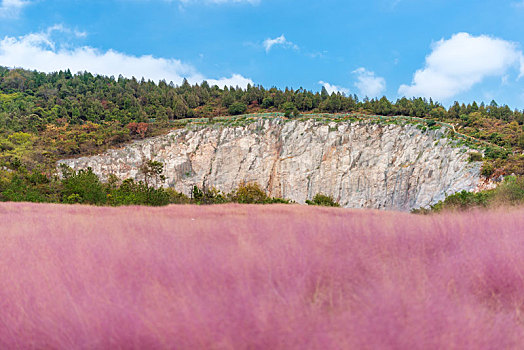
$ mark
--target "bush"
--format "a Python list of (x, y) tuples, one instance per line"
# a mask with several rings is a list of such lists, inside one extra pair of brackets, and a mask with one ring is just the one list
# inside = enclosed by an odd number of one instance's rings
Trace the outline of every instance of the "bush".
[(518, 205), (524, 203), (524, 177), (508, 176), (501, 185), (499, 185), (495, 191), (494, 201), (498, 204), (503, 204)]
[(497, 188), (490, 190), (474, 193), (466, 191), (459, 192), (449, 196), (444, 200), (432, 206), (429, 210), (423, 208), (411, 211), (414, 213), (425, 214), (433, 212), (440, 212), (444, 210), (464, 210), (481, 207), (483, 208), (504, 205), (520, 205), (524, 204), (524, 177), (508, 176)]
[(319, 193), (314, 196), (313, 200), (306, 200), (306, 203), (309, 205), (325, 206), (332, 207), (340, 207), (340, 205), (338, 202), (334, 201), (332, 197)]
[(483, 157), (481, 153), (477, 152), (470, 152), (469, 155), (469, 162), (473, 162), (482, 161), (483, 159)]
[(228, 200), (220, 191), (213, 187), (211, 188), (205, 188), (201, 189), (196, 186), (194, 186), (192, 190), (192, 201), (196, 204), (220, 204), (228, 202)]
[(165, 190), (169, 197), (169, 203), (172, 204), (187, 204), (191, 203), (190, 198), (184, 194), (175, 190), (171, 188), (169, 188)]
[(171, 197), (169, 193), (162, 188), (157, 189), (148, 186), (142, 182), (136, 182), (132, 179), (125, 179), (119, 187), (111, 192), (109, 197), (111, 205), (117, 206), (126, 205), (139, 205), (160, 206), (169, 205)]
[(494, 173), (495, 169), (494, 165), (490, 162), (484, 162), (481, 168), (481, 175), (488, 178), (489, 177)]
[(274, 99), (270, 98), (267, 97), (263, 99), (262, 104), (262, 108), (266, 108), (266, 109), (271, 107), (272, 105), (273, 107), (273, 100)]
[(286, 102), (282, 105), (282, 109), (284, 113), (286, 118), (288, 118), (292, 116), (292, 115), (296, 117), (297, 116), (299, 115), (298, 109), (296, 107), (292, 102)]
[(190, 199), (175, 191), (176, 195), (172, 195), (174, 199), (172, 203), (178, 203), (179, 199), (183, 203), (205, 204), (203, 205), (229, 203), (231, 202), (245, 204), (273, 204), (277, 203), (288, 204), (291, 202), (285, 199), (269, 197), (256, 183), (250, 184), (241, 183), (236, 189), (229, 193), (225, 194), (213, 187), (200, 189), (199, 187), (194, 186), (191, 192), (191, 199)]
[(495, 159), (506, 159), (508, 155), (510, 152), (500, 147), (494, 147), (490, 146), (486, 148), (485, 154), (486, 158)]
[(241, 102), (235, 102), (230, 106), (228, 110), (230, 115), (238, 115), (242, 114), (246, 112), (247, 108), (246, 104), (245, 104)]
[(23, 132), (16, 132), (8, 136), (8, 140), (14, 144), (17, 145), (21, 145), (31, 143), (34, 137), (30, 134)]
[(107, 198), (107, 194), (97, 175), (93, 173), (91, 167), (86, 170), (82, 169), (77, 172), (66, 166), (62, 165), (62, 172), (63, 176), (62, 183), (63, 190), (62, 192), (63, 202), (68, 203), (79, 203), (101, 205), (106, 203)]
[(240, 184), (239, 186), (230, 196), (231, 201), (234, 202), (248, 204), (263, 204), (268, 203), (269, 199), (266, 193), (262, 190), (258, 184)]
[(438, 212), (444, 210), (463, 210), (470, 209), (476, 207), (487, 207), (492, 196), (492, 192), (484, 192), (474, 193), (463, 190), (463, 191), (454, 194), (447, 197), (445, 200), (438, 203), (431, 207), (434, 211)]
[(0, 201), (29, 202), (51, 202), (50, 198), (47, 197), (45, 192), (41, 191), (39, 186), (32, 185), (27, 179), (27, 177), (20, 173), (16, 173), (9, 178), (2, 179), (0, 186)]
[(132, 135), (141, 135), (139, 136), (143, 138), (145, 137), (148, 130), (148, 124), (143, 122), (138, 123), (134, 122), (132, 122), (127, 125), (127, 127)]

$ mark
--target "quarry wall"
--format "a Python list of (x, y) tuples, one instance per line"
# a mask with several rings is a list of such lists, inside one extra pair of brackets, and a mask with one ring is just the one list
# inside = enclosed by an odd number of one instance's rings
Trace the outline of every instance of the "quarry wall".
[(212, 187), (228, 192), (243, 182), (256, 182), (269, 194), (303, 203), (318, 193), (330, 195), (344, 207), (388, 209), (405, 211), (434, 204), (449, 194), (464, 190), (473, 191), (479, 184), (481, 163), (469, 163), (467, 149), (444, 137), (444, 129), (424, 131), (412, 124), (399, 125), (361, 121), (330, 122), (315, 120), (288, 120), (280, 118), (262, 118), (243, 125), (229, 125), (221, 123), (209, 125), (190, 125), (158, 137), (136, 141), (122, 148), (109, 150), (100, 155), (59, 161), (77, 170), (89, 167), (105, 181), (111, 173), (123, 179), (145, 180), (139, 168), (147, 159), (163, 162), (166, 181), (155, 185), (173, 188), (188, 195), (194, 185)]

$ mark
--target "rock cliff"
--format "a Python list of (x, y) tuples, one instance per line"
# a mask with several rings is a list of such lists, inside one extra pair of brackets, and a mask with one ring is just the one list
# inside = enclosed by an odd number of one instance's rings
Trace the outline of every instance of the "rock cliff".
[(144, 160), (157, 160), (163, 162), (166, 181), (162, 184), (188, 194), (193, 185), (213, 187), (228, 192), (242, 182), (256, 182), (271, 195), (286, 198), (301, 203), (319, 193), (330, 195), (344, 207), (404, 210), (428, 206), (444, 198), (448, 194), (463, 190), (473, 191), (480, 181), (480, 163), (468, 163), (467, 149), (446, 138), (440, 130), (423, 131), (411, 124), (401, 125), (360, 122), (330, 122), (310, 120), (303, 121), (276, 119), (260, 119), (241, 126), (230, 126), (222, 124), (192, 126), (172, 131), (166, 135), (134, 142), (120, 149), (110, 150), (100, 155), (59, 161), (76, 169), (91, 167), (104, 181), (110, 173), (122, 178), (145, 179), (139, 169)]

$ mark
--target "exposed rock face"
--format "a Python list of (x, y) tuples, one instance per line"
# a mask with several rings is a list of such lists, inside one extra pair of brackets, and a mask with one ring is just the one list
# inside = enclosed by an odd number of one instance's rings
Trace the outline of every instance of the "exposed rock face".
[(145, 160), (158, 160), (164, 164), (164, 174), (168, 180), (162, 186), (170, 186), (188, 195), (192, 186), (213, 186), (228, 193), (242, 182), (257, 182), (271, 195), (294, 200), (301, 203), (319, 193), (330, 195), (344, 207), (408, 210), (434, 204), (449, 194), (463, 190), (473, 191), (480, 181), (480, 163), (467, 163), (468, 155), (465, 148), (453, 146), (454, 142), (442, 137), (442, 132), (437, 130), (423, 132), (413, 125), (392, 125), (363, 122), (349, 122), (287, 121), (277, 119), (260, 119), (250, 124), (234, 127), (221, 125), (197, 126), (172, 131), (167, 135), (135, 142), (120, 149), (110, 150), (101, 155), (59, 161), (77, 169), (91, 167), (104, 181), (111, 173), (121, 178), (145, 179), (138, 169)]

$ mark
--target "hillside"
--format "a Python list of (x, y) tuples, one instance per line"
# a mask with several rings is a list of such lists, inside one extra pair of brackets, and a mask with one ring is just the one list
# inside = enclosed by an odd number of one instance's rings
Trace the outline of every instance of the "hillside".
[[(406, 211), (435, 204), (448, 194), (478, 189), (485, 181), (480, 175), (481, 162), (469, 162), (472, 150), (449, 138), (449, 130), (433, 128), (429, 130), (422, 124), (389, 123), (372, 120), (351, 120), (347, 118), (295, 118), (291, 120), (281, 117), (253, 115), (222, 121), (188, 125), (165, 135), (136, 141), (122, 148), (108, 151), (96, 156), (68, 159), (58, 162), (77, 171), (89, 168), (103, 181), (108, 181), (111, 174), (123, 180), (145, 181), (156, 187), (173, 188), (189, 197), (194, 186), (201, 188), (214, 188), (225, 193), (230, 192), (243, 183), (257, 183), (268, 195), (304, 203), (320, 193), (330, 196), (342, 206), (353, 208), (370, 208)], [(149, 180), (142, 168), (146, 161), (156, 161), (163, 165), (162, 179), (156, 177)]]
[[(246, 113), (281, 112), (286, 119), (319, 118), (329, 121), (333, 116), (350, 114), (352, 120), (366, 120), (373, 115), (378, 123), (391, 124), (415, 118), (425, 131), (447, 124), (448, 136), (479, 151), (470, 155), (470, 160), (483, 162), (481, 175), (498, 180), (503, 176), (514, 174), (519, 176), (524, 174), (524, 115), (522, 111), (512, 110), (507, 106), (498, 106), (494, 100), (488, 105), (473, 103), (467, 105), (456, 103), (447, 109), (437, 102), (418, 98), (390, 101), (385, 98), (360, 100), (356, 95), (328, 94), (325, 89), (316, 93), (302, 89), (266, 89), (261, 86), (250, 86), (246, 89), (212, 86), (206, 83), (192, 86), (185, 81), (180, 87), (163, 81), (158, 83), (142, 80), (97, 76), (86, 72), (75, 74), (65, 71), (48, 74), (18, 69), (0, 68), (0, 200), (16, 200), (70, 202), (69, 196), (76, 194), (64, 192), (57, 179), (56, 162), (61, 159), (99, 154), (111, 149), (122, 147), (133, 141), (166, 134), (185, 125), (190, 121), (212, 123), (224, 116)], [(336, 188), (326, 191), (339, 198)], [(125, 203), (153, 203), (139, 200)], [(80, 202), (89, 203), (95, 202), (79, 198)], [(304, 199), (302, 195), (296, 197), (300, 202)], [(188, 188), (178, 189), (187, 194)], [(379, 207), (390, 206), (387, 201)]]
[(316, 208), (300, 206), (173, 206), (161, 208), (128, 207), (122, 208), (5, 203), (0, 205), (1, 234), (0, 259), (0, 348), (115, 348), (128, 347), (193, 349), (200, 348), (333, 349), (380, 348), (419, 349), (517, 349), (523, 343), (524, 267), (523, 235), (524, 213), (522, 209), (425, 216), (387, 212)]
[(507, 106), (498, 106), (494, 100), (488, 105), (473, 103), (467, 105), (456, 103), (447, 109), (437, 102), (418, 98), (390, 101), (385, 98), (361, 100), (355, 95), (328, 94), (325, 89), (316, 93), (302, 89), (266, 89), (261, 86), (249, 86), (244, 90), (239, 88), (210, 86), (206, 82), (192, 86), (185, 81), (180, 87), (163, 81), (159, 83), (141, 80), (98, 76), (86, 72), (77, 74), (65, 71), (48, 74), (18, 69), (0, 68), (0, 160), (6, 165), (21, 162), (31, 168), (43, 163), (51, 166), (57, 159), (73, 155), (92, 154), (109, 147), (127, 142), (131, 139), (155, 135), (173, 127), (172, 122), (184, 118), (211, 117), (269, 111), (281, 111), (289, 115), (315, 112), (333, 113), (348, 112), (389, 116), (402, 115), (452, 123), (457, 131), (501, 147), (492, 147), (488, 150), (487, 157), (495, 168), (511, 173), (523, 174), (522, 158), (510, 156), (515, 152), (521, 154), (524, 147), (524, 111), (512, 110)]

